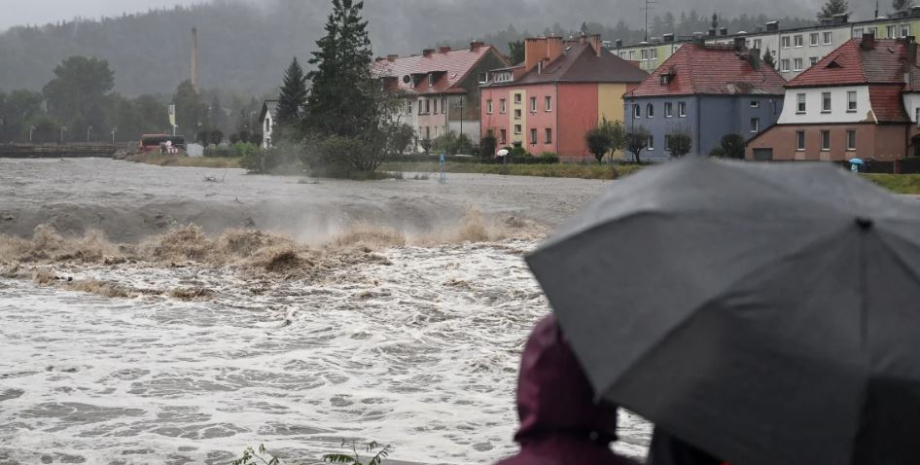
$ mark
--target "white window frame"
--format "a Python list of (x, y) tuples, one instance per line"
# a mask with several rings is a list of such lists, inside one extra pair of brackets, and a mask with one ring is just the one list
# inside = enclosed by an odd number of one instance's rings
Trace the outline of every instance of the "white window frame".
[(780, 63), (781, 65), (781, 71), (784, 72), (789, 72), (791, 69), (791, 60), (787, 58), (788, 59), (781, 59)]
[(831, 45), (833, 42), (833, 32), (827, 31), (828, 32), (823, 32), (823, 36), (822, 39), (823, 45)]
[(758, 118), (751, 118), (750, 122), (751, 128), (751, 133), (759, 133), (760, 131), (760, 119)]
[(678, 102), (678, 115), (680, 118), (684, 118), (687, 116), (686, 109), (686, 102)]
[(671, 135), (665, 135), (664, 138), (664, 148), (663, 146), (664, 151), (669, 152), (671, 151), (670, 143), (671, 139)]
[(806, 135), (805, 131), (796, 131), (796, 151), (800, 152), (804, 152), (806, 149)]
[(800, 34), (799, 35), (795, 35), (793, 38), (794, 48), (800, 48), (804, 47), (804, 36)]
[(505, 99), (500, 99), (500, 114), (506, 114), (507, 112), (507, 100)]
[(887, 37), (887, 38), (892, 39), (890, 38), (895, 38), (898, 31), (898, 30), (896, 25), (888, 25), (886, 29)]
[(791, 47), (791, 37), (789, 36), (783, 36), (781, 39), (781, 48), (786, 49), (792, 48)]
[(864, 29), (862, 28), (854, 28), (853, 31), (853, 38), (860, 38), (862, 37), (864, 33)]
[(810, 33), (809, 38), (810, 39), (809, 44), (811, 47), (817, 46), (820, 44), (821, 34), (817, 32), (812, 32), (814, 33)]
[(545, 99), (545, 111), (548, 112), (552, 112), (552, 97), (550, 96), (546, 96)]
[(514, 96), (514, 103), (517, 104), (522, 104), (523, 100), (523, 94), (521, 93), (515, 93)]
[(751, 108), (760, 108), (760, 101), (756, 100), (752, 100), (749, 104)]
[(795, 58), (793, 61), (793, 70), (796, 71), (801, 71), (803, 70), (804, 62), (803, 58)]
[(847, 91), (847, 113), (854, 113), (858, 111), (857, 91)]
[(810, 57), (809, 59), (810, 65), (808, 66), (812, 66), (816, 65), (819, 60), (820, 60), (819, 57)]
[(647, 150), (650, 151), (655, 151), (654, 142), (654, 138), (653, 134), (648, 136), (647, 145), (648, 145)]
[(655, 118), (654, 117), (654, 104), (650, 103), (646, 105), (646, 118), (651, 119)]
[(796, 114), (807, 114), (807, 97), (805, 93), (798, 93), (796, 97)]
[(831, 92), (822, 92), (822, 99), (821, 114), (828, 114), (832, 112), (832, 96)]
[(500, 129), (500, 143), (503, 144), (507, 144), (508, 137), (507, 136), (507, 130), (505, 129)]
[(641, 119), (641, 104), (635, 103), (637, 104), (633, 104), (633, 118), (636, 119)]
[(762, 44), (762, 39), (754, 39), (753, 42), (753, 48), (756, 49), (761, 50)]
[(538, 141), (538, 132), (536, 128), (531, 128), (530, 133), (531, 131), (531, 139), (530, 141), (531, 145), (536, 145)]
[(644, 61), (648, 61), (649, 59), (649, 52), (647, 49), (643, 49), (642, 51), (641, 49), (641, 60)]
[(830, 130), (820, 130), (821, 152), (829, 152), (831, 149), (831, 134)]
[(910, 24), (902, 24), (900, 27), (900, 33), (901, 33), (900, 37), (903, 38), (910, 36), (911, 31), (909, 30), (911, 29)]
[(514, 125), (514, 133), (515, 135), (519, 135), (522, 134), (522, 126), (521, 124), (518, 124)]
[(658, 59), (657, 48), (654, 48), (650, 50), (650, 59), (652, 60), (656, 60)]
[(536, 96), (532, 96), (531, 98), (530, 96), (530, 101), (531, 113), (536, 113), (538, 110), (538, 101)]
[(520, 109), (515, 109), (514, 112), (514, 120), (521, 120), (523, 116), (523, 111)]
[(871, 27), (867, 29), (867, 32), (872, 34), (878, 37), (878, 28), (876, 27)]
[[(846, 132), (846, 150), (851, 152), (856, 150), (856, 140), (857, 136), (856, 131), (857, 130), (849, 129)], [(852, 134), (852, 140), (850, 139)]]
[(664, 105), (664, 117), (667, 118), (673, 118), (673, 103), (671, 102), (665, 102)]
[(493, 100), (492, 99), (488, 99), (487, 102), (487, 113), (489, 114), (493, 114), (494, 110)]
[(552, 132), (552, 128), (545, 128), (544, 135), (545, 133), (545, 144), (551, 144), (553, 143)]

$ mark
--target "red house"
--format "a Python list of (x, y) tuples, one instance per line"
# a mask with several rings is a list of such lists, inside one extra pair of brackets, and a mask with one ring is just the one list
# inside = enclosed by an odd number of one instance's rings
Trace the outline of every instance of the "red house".
[(622, 121), (624, 114), (622, 96), (646, 78), (647, 73), (603, 48), (598, 35), (572, 40), (564, 40), (560, 37), (530, 38), (525, 41), (525, 62), (515, 67), (492, 70), (481, 90), (481, 108), (482, 135), (493, 134), (498, 140), (499, 146), (519, 146), (536, 156), (549, 151), (568, 161), (592, 159), (593, 155), (588, 151), (584, 138), (586, 132), (598, 125), (602, 118), (612, 121)]

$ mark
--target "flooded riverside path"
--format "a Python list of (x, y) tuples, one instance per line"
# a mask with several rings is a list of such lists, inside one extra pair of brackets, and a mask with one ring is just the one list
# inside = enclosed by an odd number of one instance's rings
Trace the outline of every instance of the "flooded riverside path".
[[(433, 181), (390, 181), (359, 183), (320, 180), (318, 185), (299, 184), (296, 178), (254, 177), (230, 170), (223, 183), (204, 183), (204, 175), (223, 176), (220, 170), (153, 167), (105, 160), (0, 162), (0, 234), (28, 237), (37, 224), (50, 224), (64, 234), (80, 234), (91, 228), (103, 230), (115, 243), (132, 243), (192, 222), (215, 234), (230, 227), (259, 227), (309, 242), (329, 240), (355, 222), (393, 228), (407, 235), (448, 238), (430, 243), (383, 246), (374, 252), (379, 258), (330, 268), (319, 280), (243, 275), (228, 268), (144, 263), (92, 264), (52, 263), (42, 265), (62, 280), (114, 283), (134, 290), (207, 289), (211, 298), (188, 300), (153, 292), (113, 298), (19, 277), (0, 278), (0, 463), (227, 464), (246, 447), (263, 443), (288, 463), (311, 462), (324, 453), (341, 451), (342, 439), (393, 444), (395, 460), (422, 463), (490, 463), (516, 449), (511, 439), (517, 424), (513, 398), (520, 349), (533, 323), (550, 309), (521, 257), (540, 240), (527, 234), (508, 234), (471, 242), (453, 234), (467, 210), (476, 209), (502, 226), (512, 217), (552, 227), (597, 194), (603, 183), (591, 181), (453, 175), (445, 187)], [(623, 449), (637, 455), (648, 440), (648, 426), (636, 417), (621, 416)]]

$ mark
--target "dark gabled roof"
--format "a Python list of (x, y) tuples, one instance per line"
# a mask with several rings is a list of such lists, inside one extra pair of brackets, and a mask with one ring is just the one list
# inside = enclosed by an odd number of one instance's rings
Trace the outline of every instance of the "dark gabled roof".
[(564, 53), (554, 60), (543, 66), (542, 71), (536, 67), (514, 81), (493, 84), (492, 87), (513, 86), (549, 83), (637, 83), (646, 78), (648, 74), (627, 61), (606, 50), (602, 49), (599, 57), (594, 48), (590, 43), (569, 46)]
[[(752, 65), (748, 52), (737, 52), (733, 46), (688, 44), (681, 47), (633, 91), (627, 93), (625, 97), (635, 97), (703, 94), (708, 95), (784, 95), (785, 79), (771, 66), (763, 64), (756, 68)], [(672, 79), (666, 84), (662, 84), (661, 75), (670, 75)]]

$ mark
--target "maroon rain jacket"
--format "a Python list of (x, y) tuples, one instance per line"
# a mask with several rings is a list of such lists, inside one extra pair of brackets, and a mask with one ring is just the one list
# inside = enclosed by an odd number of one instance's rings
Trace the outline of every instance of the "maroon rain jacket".
[(517, 402), (521, 426), (515, 438), (522, 450), (514, 457), (502, 461), (497, 465), (636, 465), (633, 461), (618, 456), (610, 450), (610, 444), (616, 439), (617, 411), (616, 406), (595, 404), (593, 390), (557, 324), (552, 316), (541, 321), (533, 331), (524, 349), (518, 385)]

